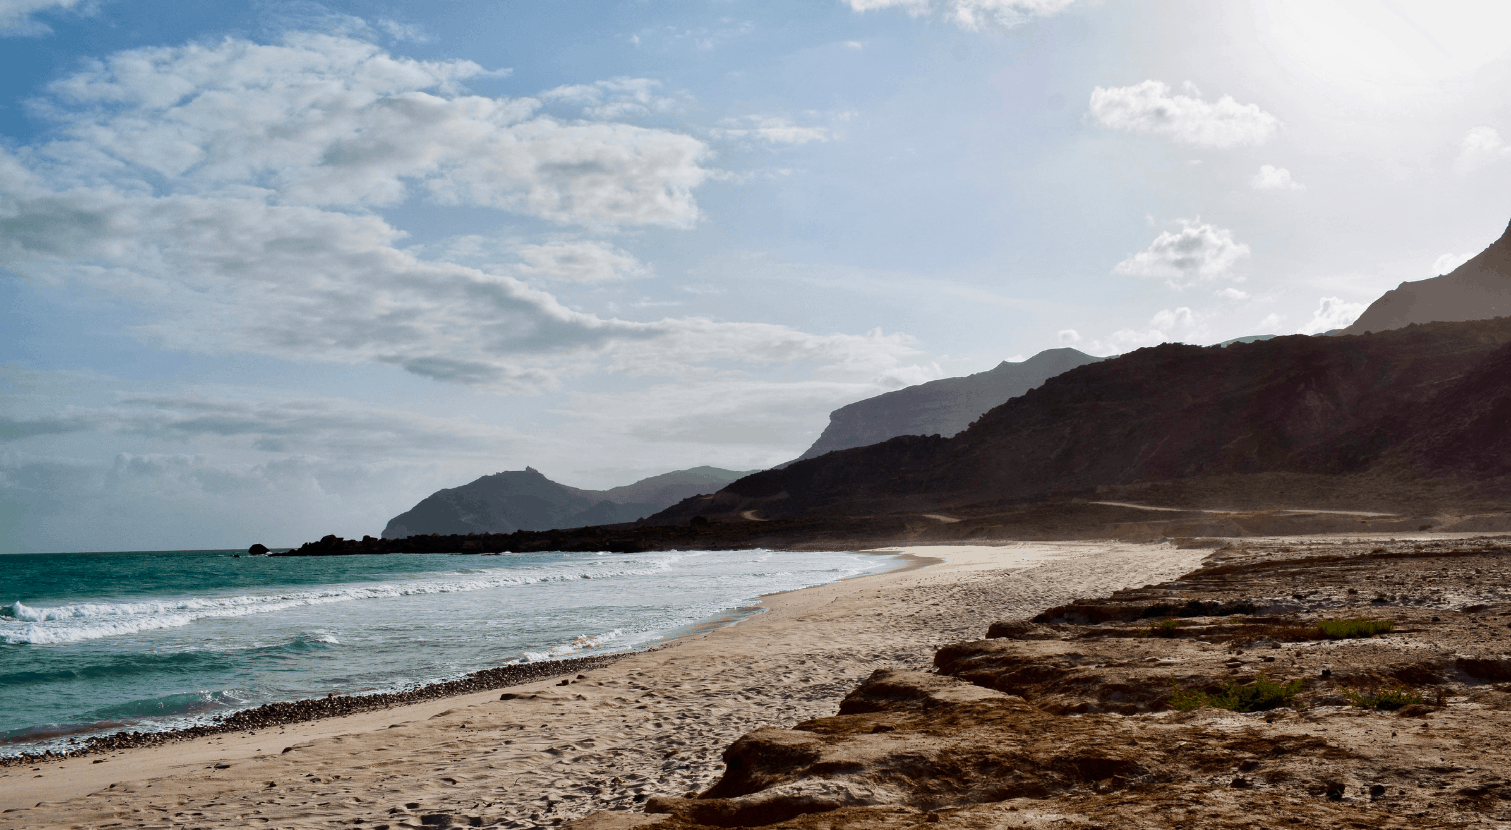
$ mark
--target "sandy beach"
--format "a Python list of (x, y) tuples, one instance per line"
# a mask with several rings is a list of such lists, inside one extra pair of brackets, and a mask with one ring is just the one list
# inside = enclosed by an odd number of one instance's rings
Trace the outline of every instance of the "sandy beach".
[(943, 644), (980, 637), (993, 620), (1025, 617), (1062, 602), (1173, 578), (1195, 567), (1209, 551), (1158, 544), (1025, 542), (996, 545), (910, 547), (911, 568), (763, 598), (764, 612), (626, 658), (561, 685), (557, 679), (489, 692), (286, 726), (0, 771), (0, 827), (322, 827), (551, 826), (604, 809), (632, 810), (653, 795), (681, 795), (708, 787), (722, 772), (720, 753), (732, 740), (761, 726), (782, 726), (834, 713), (841, 697), (877, 668), (923, 669)]

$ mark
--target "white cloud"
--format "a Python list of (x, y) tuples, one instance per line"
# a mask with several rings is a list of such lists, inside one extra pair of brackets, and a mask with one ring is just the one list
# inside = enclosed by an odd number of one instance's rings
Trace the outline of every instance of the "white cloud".
[(652, 224), (687, 227), (699, 218), (692, 191), (707, 178), (705, 145), (688, 135), (615, 123), (563, 123), (537, 113), (538, 99), (481, 97), (463, 92), (462, 82), (490, 74), (471, 61), (418, 61), (390, 56), (371, 42), (295, 32), (274, 46), (229, 39), (216, 44), (149, 48), (118, 53), (54, 84), (56, 117), (65, 120), (70, 141), (55, 143), (36, 155), (62, 175), (75, 168), (167, 177), (201, 192), (233, 185), (266, 188), (261, 195), (287, 203), (339, 206), (396, 205), (417, 190), (442, 203), (494, 207), (563, 222), (597, 225)]
[(820, 126), (800, 126), (788, 118), (776, 116), (746, 116), (738, 119), (726, 119), (721, 126), (712, 130), (711, 134), (717, 138), (753, 138), (776, 144), (791, 144), (800, 145), (815, 141), (822, 142), (832, 139), (832, 133), (828, 128)]
[[(901, 335), (813, 335), (777, 325), (715, 322), (697, 318), (630, 322), (569, 310), (550, 295), (513, 278), (451, 263), (424, 260), (395, 245), (403, 234), (378, 217), (240, 200), (184, 196), (154, 197), (105, 189), (21, 192), (4, 186), (1, 174), (0, 263), (16, 273), (59, 282), (77, 282), (122, 294), (148, 308), (157, 321), (138, 328), (139, 334), (164, 346), (194, 352), (254, 352), (296, 360), (392, 364), (425, 377), (515, 391), (549, 389), (562, 375), (589, 372), (599, 356), (614, 364), (639, 373), (684, 373), (689, 365), (717, 361), (763, 364), (806, 361), (861, 370), (890, 366), (916, 349)], [(569, 268), (564, 249), (536, 248), (537, 268)]]
[(1163, 310), (1155, 314), (1151, 319), (1150, 324), (1159, 329), (1166, 331), (1189, 329), (1194, 323), (1194, 316), (1192, 310), (1188, 307), (1181, 307), (1171, 310)]
[(1450, 273), (1476, 255), (1472, 253), (1456, 254), (1446, 253), (1438, 257), (1433, 263), (1432, 270), (1432, 275), (1444, 275)]
[(1262, 166), (1250, 182), (1252, 187), (1257, 190), (1304, 190), (1305, 186), (1295, 181), (1287, 169), (1266, 164)]
[(80, 433), (107, 433), (148, 438), (155, 442), (188, 443), (205, 438), (222, 450), (234, 448), (275, 453), (294, 453), (353, 459), (377, 453), (388, 459), (421, 458), (434, 453), (474, 453), (498, 449), (522, 437), (511, 429), (482, 425), (464, 418), (439, 418), (335, 398), (233, 398), (188, 394), (168, 395), (125, 395), (111, 405), (95, 407), (68, 405), (55, 412), (27, 417), (0, 415), (0, 442), (18, 442), (47, 436)]
[(608, 280), (644, 274), (648, 270), (633, 255), (609, 245), (594, 241), (578, 241), (574, 242), (523, 245), (519, 249), (519, 255), (526, 264), (524, 271), (551, 279), (583, 282)]
[(925, 364), (907, 364), (884, 369), (871, 379), (872, 383), (884, 389), (891, 390), (921, 384), (944, 377), (945, 373), (936, 361)]
[(1231, 276), (1232, 267), (1240, 260), (1248, 258), (1252, 252), (1246, 244), (1237, 243), (1229, 230), (1196, 220), (1181, 219), (1182, 228), (1177, 232), (1166, 231), (1157, 236), (1146, 250), (1130, 255), (1114, 267), (1113, 274), (1164, 278), (1173, 286), (1184, 286), (1200, 281)]
[(539, 96), (542, 100), (578, 106), (584, 117), (599, 120), (613, 120), (664, 114), (680, 109), (684, 103), (681, 96), (666, 96), (656, 94), (662, 83), (653, 79), (620, 77), (587, 84), (565, 85), (541, 92)]
[(1080, 342), (1082, 338), (1080, 334), (1074, 329), (1065, 329), (1058, 332), (1057, 339), (1063, 345), (1072, 345)]
[(1085, 350), (1092, 354), (1103, 355), (1121, 354), (1140, 348), (1157, 345), (1168, 342), (1189, 342), (1200, 338), (1207, 333), (1202, 316), (1188, 307), (1160, 310), (1151, 317), (1147, 328), (1140, 329), (1130, 328), (1121, 329), (1104, 338), (1091, 341)]
[(1336, 297), (1324, 297), (1319, 300), (1319, 305), (1311, 320), (1296, 332), (1300, 334), (1314, 335), (1337, 329), (1345, 328), (1356, 320), (1368, 306), (1364, 303), (1350, 303)]
[(0, 0), (0, 36), (12, 35), (33, 36), (51, 33), (51, 28), (32, 17), (38, 12), (52, 10), (71, 10), (81, 5), (82, 0)]
[(422, 62), (390, 57), (368, 42), (296, 33), (275, 47), (239, 41), (119, 53), (55, 84), (53, 108), (67, 139), (0, 153), (0, 268), (38, 281), (91, 287), (125, 297), (148, 318), (134, 333), (165, 348), (198, 353), (250, 352), (294, 360), (398, 366), (419, 376), (508, 391), (532, 392), (555, 387), (561, 379), (604, 369), (682, 377), (729, 367), (795, 362), (822, 369), (871, 375), (906, 364), (917, 348), (903, 335), (814, 335), (777, 325), (716, 322), (699, 318), (634, 322), (575, 311), (511, 275), (511, 269), (562, 279), (587, 279), (644, 268), (617, 248), (590, 242), (516, 246), (525, 264), (487, 269), (423, 257), (419, 248), (403, 248), (404, 232), (370, 209), (402, 200), (418, 186), (438, 201), (496, 207), (563, 222), (686, 226), (698, 217), (691, 190), (706, 177), (703, 143), (685, 135), (615, 123), (562, 123), (534, 115), (537, 101), (469, 96), (458, 85), (483, 70), (468, 62)]
[(1134, 86), (1109, 88), (1096, 87), (1091, 95), (1089, 113), (1104, 128), (1159, 135), (1189, 146), (1222, 148), (1262, 144), (1271, 139), (1280, 126), (1280, 120), (1253, 104), (1239, 104), (1230, 96), (1224, 96), (1214, 103), (1202, 100), (1194, 88), (1187, 89), (1192, 95), (1172, 94), (1169, 85), (1155, 80), (1147, 80)]
[(377, 28), (394, 40), (407, 42), (426, 43), (435, 40), (424, 28), (416, 24), (406, 23), (385, 17), (377, 22)]
[(936, 14), (952, 21), (964, 29), (975, 31), (991, 26), (1010, 27), (1021, 25), (1034, 18), (1054, 15), (1069, 7), (1076, 0), (845, 0), (852, 9), (859, 12), (890, 8), (900, 9), (913, 16)]
[(1468, 131), (1461, 144), (1460, 153), (1454, 164), (1455, 171), (1462, 175), (1496, 162), (1511, 158), (1511, 147), (1506, 144), (1498, 130), (1487, 126), (1478, 126)]
[(1282, 322), (1283, 318), (1279, 315), (1275, 313), (1271, 313), (1258, 323), (1258, 329), (1263, 333), (1272, 333), (1278, 330)]
[(931, 6), (931, 0), (844, 0), (854, 11), (863, 12), (888, 8), (900, 8), (914, 15), (920, 15), (929, 11)]
[(1232, 287), (1228, 287), (1216, 292), (1218, 296), (1235, 301), (1243, 301), (1250, 298), (1250, 294), (1241, 290)]

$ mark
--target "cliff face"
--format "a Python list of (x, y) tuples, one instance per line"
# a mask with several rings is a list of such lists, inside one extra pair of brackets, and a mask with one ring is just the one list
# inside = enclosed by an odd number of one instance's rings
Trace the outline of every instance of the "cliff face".
[(648, 524), (680, 524), (699, 514), (721, 521), (874, 515), (1040, 499), (1061, 492), (1084, 492), (1097, 486), (1274, 473), (1345, 475), (1369, 472), (1407, 482), (1426, 474), (1478, 480), (1511, 474), (1511, 457), (1507, 453), (1511, 407), (1511, 317), (1487, 321), (1433, 324), (1366, 336), (1315, 338), (1296, 336), (1224, 347), (1164, 345), (1074, 369), (988, 412), (954, 438), (910, 436), (835, 453), (744, 478), (711, 497), (679, 505), (644, 521)]
[(830, 452), (879, 443), (901, 435), (938, 435), (949, 437), (962, 431), (985, 412), (1038, 386), (1050, 378), (1100, 359), (1069, 348), (1045, 350), (1025, 361), (1017, 363), (1003, 362), (993, 369), (964, 377), (942, 379), (894, 391), (848, 405), (832, 412), (829, 425), (817, 440), (798, 460), (814, 458)]
[(529, 466), (523, 471), (510, 471), (482, 477), (464, 486), (440, 490), (388, 523), (381, 536), (385, 539), (399, 539), (414, 535), (436, 534), (509, 533), (519, 530), (547, 530), (632, 522), (691, 496), (713, 492), (747, 473), (706, 467), (671, 472), (605, 491), (584, 490), (556, 483)]
[(1511, 224), (1507, 231), (1484, 251), (1448, 274), (1421, 281), (1407, 282), (1388, 292), (1371, 304), (1356, 322), (1344, 330), (1345, 335), (1384, 331), (1415, 323), (1479, 320), (1511, 315)]

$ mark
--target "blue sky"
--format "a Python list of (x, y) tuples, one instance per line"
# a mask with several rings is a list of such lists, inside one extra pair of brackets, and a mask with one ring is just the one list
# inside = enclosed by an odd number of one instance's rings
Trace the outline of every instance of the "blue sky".
[(1104, 356), (1166, 341), (1207, 344), (1247, 334), (1315, 332), (1346, 324), (1386, 288), (1448, 270), (1498, 237), (1511, 215), (1509, 8), (1500, 3), (1124, 2), (1077, 0), (856, 0), (653, 2), (234, 3), (0, 0), (0, 551), (150, 549), (291, 544), (330, 532), (360, 537), (435, 489), (526, 464), (576, 487), (606, 487), (689, 465), (760, 468), (798, 455), (838, 406), (903, 385), (972, 372), (1064, 344)]

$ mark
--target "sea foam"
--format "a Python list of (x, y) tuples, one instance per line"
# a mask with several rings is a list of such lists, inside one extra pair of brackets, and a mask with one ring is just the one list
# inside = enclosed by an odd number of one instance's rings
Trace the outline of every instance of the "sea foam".
[(0, 641), (9, 644), (64, 644), (184, 626), (201, 619), (273, 613), (295, 608), (394, 597), (468, 592), (552, 582), (648, 575), (668, 570), (689, 554), (668, 553), (641, 556), (631, 560), (577, 561), (568, 566), (546, 565), (525, 569), (472, 570), (466, 577), (406, 579), (276, 593), (201, 597), (166, 598), (126, 602), (93, 601), (34, 608), (19, 601), (0, 607)]

